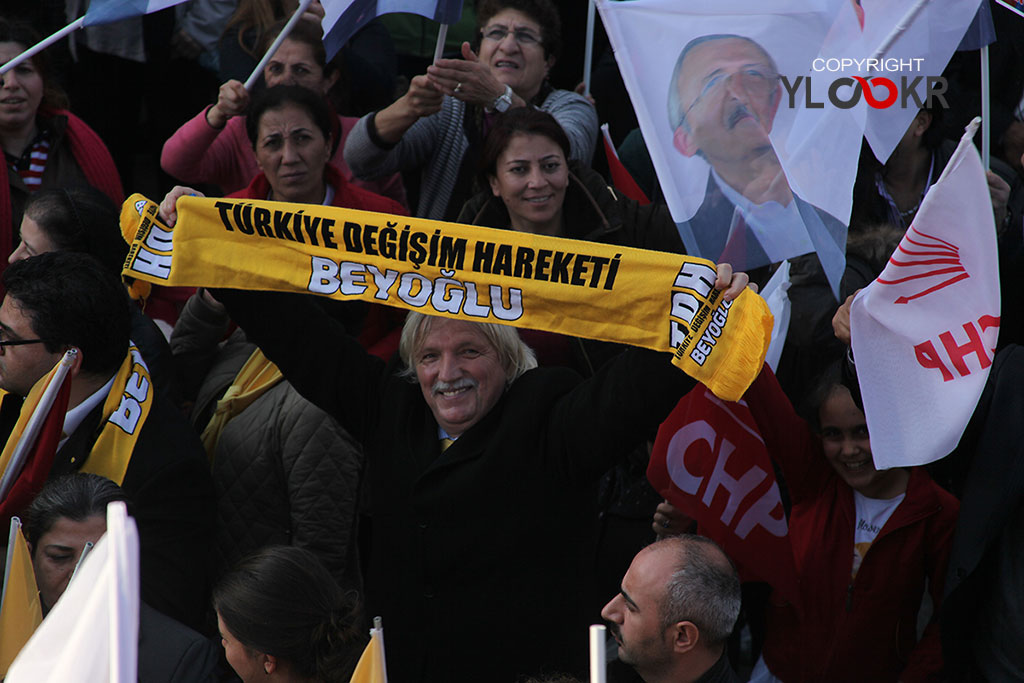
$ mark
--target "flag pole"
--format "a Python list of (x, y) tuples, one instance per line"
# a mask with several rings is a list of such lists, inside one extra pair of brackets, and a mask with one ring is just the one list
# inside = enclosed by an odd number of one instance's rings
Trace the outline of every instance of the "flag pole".
[(595, 26), (595, 0), (588, 0), (588, 7), (586, 37), (585, 48), (583, 81), (584, 85), (584, 90), (583, 95), (587, 97), (590, 93), (593, 50), (593, 45)]
[(110, 683), (131, 683), (137, 679), (139, 596), (137, 546), (133, 551), (129, 537), (129, 522), (125, 504), (122, 500), (108, 503), (106, 513), (107, 523), (108, 565), (102, 569), (108, 574), (110, 585), (117, 588), (108, 592), (110, 664)]
[(6, 469), (0, 482), (0, 502), (6, 498), (19, 474), (30, 451), (36, 440), (50, 408), (53, 404), (64, 380), (71, 368), (72, 364), (78, 353), (77, 349), (72, 348), (67, 351), (58, 363), (56, 372), (44, 391), (17, 444)]
[(84, 16), (83, 16), (34, 45), (0, 67), (0, 75), (2, 75), (33, 56), (47, 47), (60, 40), (84, 25)]
[(439, 28), (437, 40), (434, 54), (433, 63), (435, 64), (442, 58), (448, 30), (449, 26), (448, 24), (441, 24)]
[(85, 543), (82, 552), (69, 580), (69, 584), (73, 581), (86, 556), (91, 552), (94, 547), (94, 543), (90, 541)]
[(380, 658), (383, 680), (386, 683), (388, 679), (387, 674), (383, 627), (382, 624), (382, 619), (379, 615), (373, 618), (373, 627), (376, 632), (378, 641)]
[(982, 161), (984, 169), (989, 170), (990, 166), (990, 129), (991, 125), (990, 102), (990, 93), (989, 46), (985, 45), (980, 48), (981, 68), (981, 101), (982, 137)]
[(589, 630), (590, 656), (590, 683), (606, 683), (607, 669), (606, 656), (606, 627), (603, 625), (590, 625)]
[(12, 567), (16, 539), (21, 525), (20, 520), (17, 516), (13, 516), (10, 521), (9, 538), (7, 548), (2, 589), (0, 593), (0, 614), (2, 614), (3, 608), (3, 604), (6, 599), (9, 577)]
[(288, 36), (294, 28), (301, 16), (311, 4), (313, 0), (301, 0), (295, 12), (283, 28), (244, 84), (245, 90), (250, 91), (266, 65), (276, 52), (282, 43)]
[(918, 0), (913, 7), (910, 8), (886, 38), (882, 42), (880, 46), (872, 56), (872, 59), (881, 59), (888, 51), (896, 41), (909, 27), (913, 22), (917, 16), (924, 8), (928, 4), (929, 0)]

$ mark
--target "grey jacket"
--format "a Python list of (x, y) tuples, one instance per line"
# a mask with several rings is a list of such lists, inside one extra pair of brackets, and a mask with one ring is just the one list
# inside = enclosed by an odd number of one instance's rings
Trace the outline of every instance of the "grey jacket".
[[(212, 565), (214, 580), (240, 559), (262, 547), (274, 544), (296, 545), (316, 553), (342, 587), (360, 589), (362, 582), (356, 543), (357, 507), (363, 458), (361, 449), (335, 420), (300, 396), (290, 383), (282, 380), (227, 424), (221, 434), (212, 465), (217, 507)], [(213, 310), (196, 295), (187, 304), (177, 322), (170, 346), (186, 375), (198, 375), (207, 369), (190, 416), (198, 431), (203, 431), (217, 403), (255, 348), (238, 329), (225, 343), (218, 345), (228, 325), (228, 317)]]

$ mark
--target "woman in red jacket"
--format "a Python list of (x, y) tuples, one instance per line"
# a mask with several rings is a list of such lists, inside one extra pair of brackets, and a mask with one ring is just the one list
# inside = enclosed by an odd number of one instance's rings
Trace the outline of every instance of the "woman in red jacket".
[[(938, 680), (942, 665), (937, 619), (958, 506), (957, 499), (934, 483), (923, 468), (875, 469), (865, 418), (835, 371), (824, 379), (817, 395), (820, 440), (796, 414), (772, 374), (765, 370), (745, 396), (772, 457), (781, 470), (793, 501), (788, 528), (798, 575), (801, 605), (789, 603), (774, 593), (769, 600), (766, 623), (766, 641), (751, 680), (759, 683), (919, 681)], [(926, 583), (934, 605), (933, 616), (919, 640), (917, 622)]]
[[(228, 197), (316, 204), (407, 216), (405, 208), (395, 200), (374, 193), (347, 181), (343, 174), (330, 163), (332, 144), (331, 113), (322, 95), (301, 86), (279, 85), (265, 90), (254, 99), (246, 123), (246, 130), (260, 171), (245, 188)], [(389, 358), (397, 349), (397, 334), (404, 314), (388, 307), (371, 305), (361, 326), (360, 340), (374, 354)], [(181, 196), (200, 194), (192, 188), (177, 186), (163, 199), (162, 212), (173, 224), (176, 219), (175, 201)]]
[[(251, 102), (250, 94), (240, 81), (231, 79), (221, 86), (217, 102), (181, 126), (164, 144), (161, 156), (161, 166), (168, 173), (186, 183), (208, 183), (216, 185), (225, 193), (233, 193), (244, 187), (257, 171), (257, 163), (251, 146), (246, 138), (246, 118)], [(305, 16), (287, 37), (263, 70), (266, 86), (297, 85), (326, 96), (340, 76), (332, 62), (327, 62), (319, 21), (307, 21)], [(344, 177), (347, 182), (394, 199), (405, 206), (406, 196), (401, 177), (397, 174), (366, 181), (354, 178), (343, 157), (342, 150), (345, 140), (358, 120), (353, 117), (335, 115), (332, 111), (330, 121), (333, 140), (329, 161)], [(283, 27), (282, 22), (273, 26), (262, 40), (264, 49), (268, 48)]]
[[(4, 264), (19, 242), (17, 227), (21, 224), (24, 205), (30, 194), (40, 189), (89, 184), (100, 190), (118, 204), (124, 199), (121, 181), (109, 152), (99, 136), (81, 120), (66, 109), (66, 98), (49, 77), (45, 50), (0, 76), (0, 143), (6, 162), (0, 165), (0, 264)], [(6, 63), (36, 43), (39, 38), (29, 25), (0, 18), (0, 64)]]

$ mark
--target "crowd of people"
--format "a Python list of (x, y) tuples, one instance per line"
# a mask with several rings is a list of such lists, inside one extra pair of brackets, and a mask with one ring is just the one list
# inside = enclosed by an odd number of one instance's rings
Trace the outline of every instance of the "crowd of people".
[[(654, 201), (643, 204), (610, 184), (598, 148), (600, 120), (630, 121), (615, 69), (596, 69), (592, 97), (556, 67), (587, 6), (546, 0), (466, 1), (462, 36), (430, 65), (395, 48), (411, 43), (412, 23), (373, 21), (328, 61), (315, 0), (249, 88), (242, 83), (298, 5), (290, 0), (194, 0), (129, 26), (95, 27), (72, 48), (57, 44), (4, 73), (0, 87), (0, 255), (0, 416), (6, 469), (43, 376), (73, 347), (66, 414), (57, 446), (35, 452), (0, 503), (0, 523), (21, 517), (45, 616), (64, 592), (81, 557), (106, 531), (106, 504), (125, 500), (140, 537), (139, 681), (347, 682), (366, 643), (371, 616), (384, 618), (388, 677), (394, 681), (581, 681), (586, 667), (586, 625), (604, 620), (609, 626), (609, 680), (615, 682), (1024, 681), (1021, 536), (1024, 473), (1018, 474), (1020, 384), (1024, 241), (1024, 18), (997, 7), (993, 79), (1000, 105), (988, 185), (1000, 250), (1003, 322), (988, 386), (958, 449), (932, 466), (876, 469), (856, 374), (850, 350), (849, 299), (877, 277), (947, 162), (974, 100), (973, 53), (957, 53), (947, 70), (950, 108), (922, 107), (884, 164), (863, 144), (848, 226), (791, 192), (767, 138), (782, 90), (765, 75), (772, 58), (748, 36), (706, 35), (681, 49), (669, 93), (676, 151), (710, 163), (707, 198), (687, 228), (719, 256), (715, 287), (726, 302), (769, 281), (779, 262), (739, 272), (753, 248), (771, 261), (768, 242), (736, 239), (738, 229), (761, 230), (767, 199), (818, 226), (790, 271), (791, 321), (776, 373), (766, 367), (744, 396), (780, 482), (798, 594), (748, 580), (703, 527), (653, 490), (645, 475), (657, 427), (697, 383), (672, 365), (668, 354), (549, 332), (435, 317), (369, 303), (278, 292), (159, 287), (120, 275), (128, 250), (119, 222), (119, 204), (134, 190), (162, 198), (159, 219), (174, 227), (179, 197), (204, 195), (347, 208), (679, 254), (687, 248), (652, 175), (649, 155), (634, 131), (616, 131), (622, 159)], [(114, 127), (76, 80), (82, 70), (109, 64), (111, 78), (166, 72), (168, 61), (189, 64), (201, 77), (171, 80), (175, 105), (161, 112), (158, 99), (132, 103), (129, 126)], [(19, 17), (0, 12), (0, 64), (32, 46), (64, 12), (44, 3)], [(846, 263), (837, 297), (825, 271), (838, 249)], [(150, 124), (157, 144), (136, 134)]]

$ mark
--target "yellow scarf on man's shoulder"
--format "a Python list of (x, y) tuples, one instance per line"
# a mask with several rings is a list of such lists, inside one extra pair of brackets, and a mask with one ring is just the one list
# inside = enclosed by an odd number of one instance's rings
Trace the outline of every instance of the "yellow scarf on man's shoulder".
[(148, 369), (137, 347), (133, 343), (119, 369), (102, 409), (103, 421), (99, 435), (80, 471), (102, 475), (121, 486), (140, 434), (152, 408), (154, 392)]
[[(136, 346), (132, 343), (115, 377), (102, 408), (102, 420), (98, 436), (79, 470), (101, 475), (121, 485), (143, 426), (152, 408), (153, 391), (148, 370)], [(41, 396), (56, 372), (57, 366), (35, 384), (21, 405), (19, 416), (0, 455), (0, 474), (6, 472), (16, 447), (40, 401)], [(15, 397), (0, 390), (0, 402)]]

